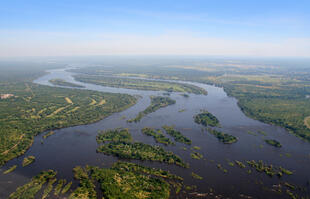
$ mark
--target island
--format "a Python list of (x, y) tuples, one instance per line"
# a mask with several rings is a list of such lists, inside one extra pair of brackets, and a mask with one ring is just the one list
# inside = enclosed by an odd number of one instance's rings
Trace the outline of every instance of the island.
[(207, 111), (203, 111), (203, 112), (198, 114), (194, 116), (194, 121), (199, 124), (202, 124), (204, 126), (219, 127), (220, 126), (219, 121), (214, 115)]
[(133, 119), (128, 120), (126, 121), (130, 123), (135, 122), (139, 122), (142, 118), (148, 114), (149, 114), (156, 111), (161, 108), (163, 108), (176, 103), (176, 101), (168, 97), (156, 96), (151, 96), (151, 102), (150, 106), (149, 106), (143, 111), (139, 112), (139, 114)]
[(173, 137), (176, 142), (180, 142), (188, 145), (191, 145), (191, 140), (186, 137), (180, 132), (176, 130), (175, 130), (173, 126), (169, 126), (165, 125), (164, 127), (163, 125), (163, 128), (167, 133), (168, 134)]
[(216, 137), (219, 141), (225, 144), (231, 144), (237, 142), (238, 139), (235, 136), (221, 132), (210, 128), (208, 130), (209, 134), (210, 133)]
[(60, 79), (52, 79), (48, 81), (54, 85), (59, 86), (71, 87), (76, 88), (82, 88), (85, 86), (80, 85), (65, 81), (66, 80)]
[(173, 142), (163, 134), (161, 130), (157, 130), (150, 128), (146, 127), (142, 129), (142, 133), (146, 135), (151, 136), (154, 138), (157, 143), (161, 143), (167, 145), (175, 145), (175, 143)]
[(130, 159), (145, 160), (154, 161), (177, 165), (183, 167), (188, 167), (179, 156), (176, 155), (172, 152), (164, 150), (161, 146), (154, 146), (146, 144), (139, 142), (132, 142), (132, 138), (130, 133), (129, 133), (128, 129), (115, 129), (113, 130), (103, 131), (98, 134), (97, 139), (98, 144), (104, 144), (97, 147), (97, 152), (106, 154), (107, 155), (112, 155), (121, 158), (126, 159)]

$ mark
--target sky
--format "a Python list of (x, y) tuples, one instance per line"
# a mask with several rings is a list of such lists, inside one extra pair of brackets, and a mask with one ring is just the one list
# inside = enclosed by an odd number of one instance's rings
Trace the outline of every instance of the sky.
[(310, 0), (191, 0), (151, 0), (147, 1), (133, 0), (122, 1), (117, 0), (3, 0), (0, 3), (0, 57), (37, 56), (70, 56), (93, 55), (204, 55), (245, 56), (310, 57)]

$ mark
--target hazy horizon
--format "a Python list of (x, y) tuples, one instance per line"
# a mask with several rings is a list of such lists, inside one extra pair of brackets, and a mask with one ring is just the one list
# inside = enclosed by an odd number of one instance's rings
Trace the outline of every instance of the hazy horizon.
[(224, 56), (275, 57), (310, 57), (310, 2), (301, 0), (297, 1), (267, 1), (251, 2), (239, 0), (235, 1), (224, 1), (220, 4), (210, 1), (158, 1), (154, 2), (130, 1), (116, 1), (110, 2), (94, 1), (90, 2), (69, 0), (61, 1), (43, 1), (31, 0), (26, 2), (14, 1), (3, 2), (0, 11), (0, 58), (15, 57), (40, 56), (85, 56), (108, 55), (177, 55)]

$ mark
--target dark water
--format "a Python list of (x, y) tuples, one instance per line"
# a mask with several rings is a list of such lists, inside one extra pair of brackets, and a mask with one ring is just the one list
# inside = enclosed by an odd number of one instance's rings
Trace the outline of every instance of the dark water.
[[(205, 84), (191, 83), (207, 90), (208, 96), (191, 94), (186, 98), (177, 93), (172, 93), (170, 97), (176, 100), (176, 104), (159, 110), (146, 116), (138, 123), (126, 123), (127, 119), (135, 117), (137, 113), (146, 108), (150, 103), (149, 95), (162, 95), (163, 92), (151, 91), (142, 91), (129, 89), (111, 88), (77, 82), (72, 78), (71, 73), (61, 70), (53, 70), (47, 75), (35, 80), (35, 83), (52, 86), (48, 83), (48, 79), (61, 78), (73, 83), (84, 85), (86, 89), (108, 92), (123, 93), (143, 96), (136, 105), (122, 112), (113, 114), (105, 119), (93, 124), (78, 126), (56, 130), (54, 135), (49, 137), (41, 144), (42, 134), (36, 137), (33, 145), (24, 155), (10, 161), (1, 169), (0, 180), (0, 198), (5, 198), (19, 186), (29, 181), (31, 177), (46, 169), (53, 169), (58, 171), (58, 178), (65, 178), (69, 181), (73, 180), (72, 168), (78, 165), (94, 165), (110, 167), (118, 158), (96, 153), (97, 144), (95, 138), (99, 130), (111, 129), (119, 127), (129, 128), (135, 140), (150, 144), (155, 144), (153, 138), (143, 135), (140, 130), (144, 127), (160, 128), (164, 125), (173, 125), (185, 135), (192, 140), (192, 146), (202, 147), (198, 152), (203, 154), (204, 158), (200, 160), (195, 160), (190, 157), (191, 150), (188, 146), (178, 143), (174, 146), (164, 147), (180, 156), (186, 162), (190, 163), (190, 168), (186, 169), (175, 166), (145, 161), (133, 161), (144, 165), (166, 169), (184, 178), (184, 183), (188, 185), (197, 185), (197, 192), (208, 192), (211, 187), (216, 193), (231, 198), (240, 198), (240, 194), (250, 195), (254, 198), (286, 198), (286, 195), (279, 195), (270, 191), (273, 184), (286, 181), (306, 188), (309, 196), (309, 187), (306, 182), (310, 179), (310, 144), (303, 141), (290, 134), (282, 128), (276, 126), (265, 124), (247, 117), (243, 114), (237, 105), (236, 99), (227, 96), (223, 89)], [(202, 126), (194, 123), (193, 116), (202, 109), (206, 109), (217, 117), (220, 121), (223, 132), (234, 135), (239, 139), (237, 143), (229, 145), (222, 144), (212, 135), (207, 132)], [(267, 163), (293, 170), (294, 174), (290, 176), (285, 175), (280, 179), (275, 176), (271, 178), (262, 173), (258, 173), (252, 169), (252, 173), (248, 174), (246, 169), (242, 169), (236, 166), (229, 166), (227, 161), (243, 161), (252, 160), (262, 160)], [(33, 155), (37, 158), (34, 163), (24, 168), (20, 166), (24, 156)], [(276, 139), (284, 146), (279, 149), (265, 144), (264, 139)], [(15, 171), (6, 175), (1, 173), (14, 164), (19, 165)], [(267, 136), (260, 135), (254, 136), (246, 132), (251, 131), (256, 132), (260, 130), (266, 132)], [(191, 171), (203, 176), (203, 180), (196, 180), (191, 177)], [(215, 166), (220, 164), (229, 171), (225, 173)], [(184, 112), (178, 111), (185, 108)], [(186, 152), (183, 147), (187, 148)]]

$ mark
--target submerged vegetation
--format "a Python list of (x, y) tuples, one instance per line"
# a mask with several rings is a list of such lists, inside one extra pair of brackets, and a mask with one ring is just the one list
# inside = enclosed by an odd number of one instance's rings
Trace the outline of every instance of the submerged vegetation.
[(170, 138), (165, 137), (165, 134), (164, 136), (161, 130), (155, 130), (151, 128), (146, 127), (142, 129), (142, 133), (146, 135), (151, 136), (154, 138), (156, 142), (161, 143), (167, 145), (174, 145), (176, 144), (169, 139)]
[(167, 125), (163, 126), (164, 129), (167, 133), (168, 134), (173, 137), (176, 142), (180, 142), (188, 145), (191, 145), (191, 140), (186, 137), (183, 135), (182, 134), (182, 133), (176, 130), (175, 130), (173, 126), (165, 126)]
[(73, 87), (76, 88), (81, 88), (85, 87), (77, 84), (76, 84), (68, 82), (62, 79), (52, 79), (48, 81), (54, 85), (59, 86)]
[(219, 121), (215, 116), (207, 111), (203, 111), (203, 112), (194, 116), (194, 119), (196, 123), (201, 124), (205, 126), (209, 126), (216, 127), (220, 126)]
[(154, 146), (146, 144), (139, 142), (131, 142), (132, 139), (128, 129), (124, 129), (120, 130), (112, 130), (104, 132), (99, 133), (97, 137), (97, 143), (104, 143), (104, 145), (101, 145), (97, 148), (97, 152), (103, 153), (109, 155), (113, 155), (122, 158), (130, 159), (145, 160), (155, 161), (179, 165), (177, 166), (187, 167), (180, 157), (169, 151), (165, 151), (162, 147), (158, 146)]
[(176, 103), (176, 101), (168, 97), (155, 96), (151, 96), (151, 102), (150, 106), (149, 106), (143, 111), (139, 112), (139, 113), (136, 118), (128, 120), (128, 122), (138, 122), (146, 115), (156, 111), (161, 108), (163, 108), (165, 107)]
[(280, 148), (283, 146), (280, 144), (281, 143), (276, 140), (265, 140), (266, 143), (275, 147)]
[(210, 128), (209, 127), (208, 132), (212, 134), (221, 142), (225, 144), (231, 144), (237, 142), (238, 139), (235, 136), (221, 132)]

